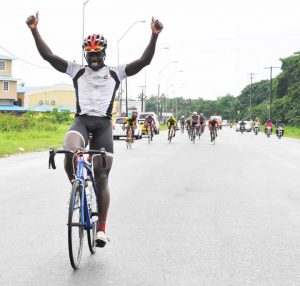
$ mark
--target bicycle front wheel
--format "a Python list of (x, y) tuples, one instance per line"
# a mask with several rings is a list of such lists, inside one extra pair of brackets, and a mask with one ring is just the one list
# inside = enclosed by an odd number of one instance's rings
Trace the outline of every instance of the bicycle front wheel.
[(83, 241), (84, 232), (84, 228), (82, 220), (81, 209), (82, 207), (80, 193), (80, 181), (75, 181), (72, 188), (69, 206), (68, 227), (68, 243), (70, 263), (75, 270), (78, 269), (80, 262), (82, 253)]
[(98, 217), (98, 208), (96, 195), (94, 191), (94, 187), (91, 191), (90, 189), (90, 196), (88, 204), (89, 206), (89, 211), (90, 221), (92, 225), (92, 228), (87, 230), (88, 247), (92, 255), (93, 254), (96, 252), (96, 245), (95, 240), (97, 231)]

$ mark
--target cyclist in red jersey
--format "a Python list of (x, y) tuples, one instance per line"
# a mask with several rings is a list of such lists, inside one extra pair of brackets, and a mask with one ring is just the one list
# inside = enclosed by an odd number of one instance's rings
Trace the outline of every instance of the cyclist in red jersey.
[(151, 114), (150, 114), (145, 118), (144, 125), (147, 131), (149, 127), (150, 128), (151, 136), (151, 142), (153, 138), (153, 129), (155, 125), (155, 122)]

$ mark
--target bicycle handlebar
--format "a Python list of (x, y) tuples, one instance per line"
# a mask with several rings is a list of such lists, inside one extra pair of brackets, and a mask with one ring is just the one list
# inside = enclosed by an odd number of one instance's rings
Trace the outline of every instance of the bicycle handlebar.
[(101, 155), (103, 160), (103, 167), (105, 170), (106, 166), (106, 152), (104, 148), (102, 148), (99, 150), (85, 150), (81, 148), (79, 148), (75, 151), (65, 150), (58, 150), (50, 149), (49, 152), (49, 168), (56, 169), (55, 160), (55, 155), (59, 153), (62, 154), (74, 154), (72, 155), (79, 154), (84, 154), (97, 155)]

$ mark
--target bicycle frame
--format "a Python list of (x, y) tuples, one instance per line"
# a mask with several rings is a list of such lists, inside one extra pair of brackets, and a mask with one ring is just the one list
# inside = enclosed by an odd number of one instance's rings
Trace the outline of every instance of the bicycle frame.
[[(85, 187), (85, 180), (88, 176), (91, 179), (93, 186), (95, 194), (97, 193), (97, 190), (94, 178), (93, 170), (92, 161), (86, 162), (85, 157), (84, 159), (84, 154), (90, 154), (90, 155), (94, 154), (101, 155), (103, 159), (103, 168), (106, 169), (106, 159), (105, 161), (106, 156), (105, 149), (102, 148), (101, 150), (85, 150), (79, 149), (75, 152), (67, 150), (59, 150), (49, 149), (49, 168), (56, 169), (56, 167), (54, 158), (57, 153), (69, 154), (73, 154), (77, 159), (76, 169), (76, 173), (74, 173), (74, 179), (80, 182), (80, 186), (81, 210), (81, 218), (85, 229), (92, 229), (93, 225), (93, 221), (91, 221), (90, 216), (87, 199)], [(86, 169), (86, 175), (84, 174)]]
[(81, 221), (84, 222), (84, 229), (92, 229), (93, 225), (93, 221), (91, 221), (90, 216), (90, 211), (88, 205), (86, 192), (85, 185), (85, 177), (84, 170), (86, 170), (87, 176), (89, 176), (92, 182), (95, 192), (96, 194), (96, 185), (95, 185), (93, 173), (92, 168), (92, 162), (87, 163), (84, 158), (82, 153), (77, 154), (79, 155), (75, 154), (77, 157), (77, 171), (74, 175), (76, 181), (77, 179), (80, 183), (80, 195), (81, 201), (80, 199), (81, 205)]

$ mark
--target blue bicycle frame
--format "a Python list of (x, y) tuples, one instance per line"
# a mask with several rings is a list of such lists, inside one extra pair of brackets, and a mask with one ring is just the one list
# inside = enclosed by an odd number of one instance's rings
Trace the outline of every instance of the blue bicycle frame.
[[(81, 217), (81, 221), (82, 221), (84, 225), (84, 229), (92, 229), (95, 222), (91, 218), (90, 214), (91, 210), (88, 206), (87, 198), (86, 194), (85, 183), (84, 171), (86, 168), (87, 174), (87, 176), (90, 177), (93, 185), (94, 190), (96, 191), (93, 175), (92, 168), (92, 163), (90, 162), (86, 163), (86, 162), (83, 156), (79, 156), (77, 162), (77, 172), (75, 176), (75, 180), (78, 180), (80, 183), (80, 198), (81, 206), (80, 204)], [(72, 203), (75, 204), (75, 202)]]

